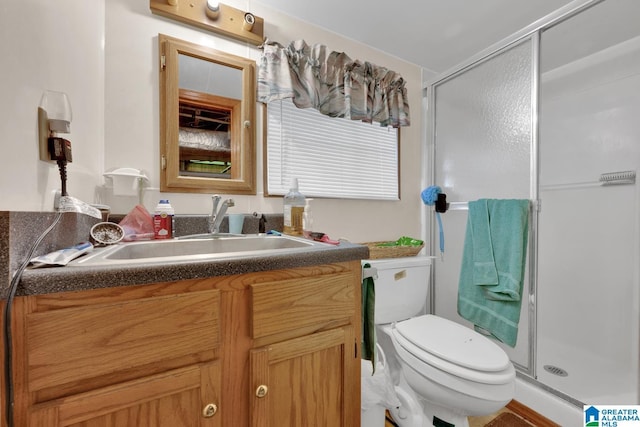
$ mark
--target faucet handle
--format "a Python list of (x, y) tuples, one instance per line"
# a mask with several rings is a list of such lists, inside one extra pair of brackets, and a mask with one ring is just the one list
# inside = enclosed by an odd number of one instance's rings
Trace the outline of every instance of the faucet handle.
[(219, 203), (221, 199), (221, 196), (219, 195), (212, 195), (212, 213), (215, 215)]

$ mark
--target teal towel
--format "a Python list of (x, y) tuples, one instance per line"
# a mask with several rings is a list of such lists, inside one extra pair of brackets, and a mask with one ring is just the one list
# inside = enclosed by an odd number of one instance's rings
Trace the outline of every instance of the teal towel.
[(481, 199), (470, 203), (458, 292), (458, 313), (464, 318), (472, 322), (478, 330), (487, 332), (499, 340), (513, 347), (516, 343), (520, 316), (521, 300), (524, 277), (528, 236), (529, 200), (510, 200)]
[(491, 237), (488, 206), (488, 199), (482, 199), (472, 203), (469, 209), (469, 218), (473, 217), (473, 221), (469, 221), (467, 227), (471, 229), (471, 233), (473, 240), (473, 283), (480, 285), (498, 285), (499, 281), (493, 253), (493, 247)]
[[(375, 320), (374, 316), (375, 308), (375, 283), (373, 277), (367, 277), (362, 279), (362, 334), (361, 357), (363, 359), (372, 361), (373, 371), (375, 373), (375, 348), (376, 344), (375, 325)], [(363, 265), (363, 269), (371, 268), (370, 264), (367, 263)]]

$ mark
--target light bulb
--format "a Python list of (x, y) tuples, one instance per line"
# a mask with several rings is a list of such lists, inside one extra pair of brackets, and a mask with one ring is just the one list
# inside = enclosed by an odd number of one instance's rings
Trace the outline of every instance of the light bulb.
[(217, 19), (219, 12), (219, 2), (214, 0), (207, 0), (206, 10), (206, 15), (211, 19)]

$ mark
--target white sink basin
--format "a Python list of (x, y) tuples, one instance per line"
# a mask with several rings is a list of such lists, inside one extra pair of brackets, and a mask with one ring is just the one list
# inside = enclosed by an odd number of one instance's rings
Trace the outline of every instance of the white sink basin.
[(260, 255), (293, 253), (318, 247), (327, 247), (327, 244), (290, 236), (260, 235), (248, 235), (241, 237), (217, 237), (186, 239), (156, 240), (151, 241), (120, 243), (109, 247), (96, 249), (91, 253), (71, 262), (68, 266), (86, 266), (109, 265), (141, 263), (158, 263), (201, 260)]

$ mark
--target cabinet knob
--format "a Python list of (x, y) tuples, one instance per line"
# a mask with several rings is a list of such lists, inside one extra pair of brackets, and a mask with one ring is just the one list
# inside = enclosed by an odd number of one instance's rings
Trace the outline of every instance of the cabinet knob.
[(265, 397), (268, 391), (268, 387), (265, 385), (260, 385), (256, 390), (256, 396), (259, 398)]
[(203, 409), (202, 413), (203, 417), (208, 418), (212, 417), (213, 416), (217, 413), (218, 408), (216, 404), (211, 403), (206, 405)]

